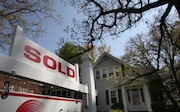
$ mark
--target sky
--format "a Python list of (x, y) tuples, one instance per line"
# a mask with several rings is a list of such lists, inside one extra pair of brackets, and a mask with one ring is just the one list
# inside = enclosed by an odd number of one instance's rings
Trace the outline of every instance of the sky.
[[(72, 18), (77, 18), (75, 19), (81, 20), (83, 17), (83, 15), (78, 14), (76, 9), (72, 7), (68, 6), (63, 6), (65, 5), (61, 3), (60, 0), (55, 0), (55, 7), (57, 11), (57, 13), (61, 14), (64, 19), (63, 20), (63, 24), (60, 26), (53, 21), (51, 20), (46, 21), (47, 33), (48, 34), (43, 37), (39, 38), (36, 42), (38, 44), (43, 47), (49, 51), (53, 53), (55, 53), (55, 49), (56, 51), (58, 49), (58, 45), (57, 42), (59, 42), (60, 37), (68, 38), (69, 36), (69, 34), (65, 33), (63, 30), (67, 25), (71, 25), (72, 23)], [(122, 56), (125, 52), (124, 51), (125, 45), (127, 41), (130, 37), (134, 37), (136, 34), (141, 33), (145, 30), (146, 27), (142, 24), (139, 24), (137, 28), (133, 29), (130, 31), (125, 32), (120, 36), (122, 37), (113, 40), (108, 38), (105, 39), (103, 44), (107, 44), (106, 45), (111, 47), (111, 52), (109, 53), (115, 56), (118, 57)]]

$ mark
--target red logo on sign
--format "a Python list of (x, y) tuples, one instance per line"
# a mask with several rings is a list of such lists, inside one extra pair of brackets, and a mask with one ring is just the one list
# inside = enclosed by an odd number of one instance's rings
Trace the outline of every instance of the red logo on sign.
[(25, 102), (20, 105), (16, 111), (17, 112), (45, 112), (46, 108), (46, 107), (42, 102), (35, 100), (29, 100)]

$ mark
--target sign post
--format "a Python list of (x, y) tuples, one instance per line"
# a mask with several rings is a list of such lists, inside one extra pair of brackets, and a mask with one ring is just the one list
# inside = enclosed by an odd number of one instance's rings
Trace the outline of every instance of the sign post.
[(83, 54), (82, 59), (83, 62), (81, 67), (82, 71), (82, 83), (86, 84), (88, 85), (88, 89), (89, 93), (84, 95), (83, 99), (84, 103), (83, 104), (83, 111), (86, 112), (97, 112), (96, 103), (96, 96), (95, 83), (93, 69), (91, 62), (91, 58), (88, 53), (84, 53), (86, 54)]

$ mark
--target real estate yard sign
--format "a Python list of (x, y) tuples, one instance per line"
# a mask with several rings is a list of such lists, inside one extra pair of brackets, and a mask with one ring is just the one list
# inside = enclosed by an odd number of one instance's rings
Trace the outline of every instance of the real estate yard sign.
[[(22, 28), (18, 27), (16, 29), (14, 38), (12, 39), (11, 46), (10, 56), (5, 56), (7, 55), (0, 54), (0, 72), (11, 73), (13, 70), (15, 73), (15, 75), (19, 76), (38, 81), (44, 83), (46, 83), (69, 89), (76, 91), (79, 91), (83, 93), (88, 93), (88, 89), (87, 85), (80, 84), (77, 77), (78, 77), (77, 66), (75, 66), (69, 63), (35, 43), (27, 38), (24, 37)], [(48, 96), (39, 95), (23, 93), (10, 92), (7, 98), (5, 99), (0, 99), (0, 111), (3, 112), (81, 112), (82, 105), (82, 101), (80, 100), (64, 98)], [(3, 91), (0, 91), (0, 94), (3, 94)]]
[(1, 55), (0, 53), (0, 61), (1, 59), (0, 67), (0, 71), (9, 72), (10, 74), (12, 70), (16, 72), (16, 75), (46, 83), (54, 85), (73, 90), (78, 91), (85, 93), (88, 93), (88, 89), (86, 85), (84, 85), (80, 84), (77, 80), (78, 75), (76, 71), (77, 68), (73, 65), (60, 58), (56, 55), (52, 53), (40, 46), (34, 42), (23, 36), (23, 29), (19, 27), (16, 28), (14, 39), (13, 37), (11, 44), (10, 58), (9, 56)]
[[(57, 97), (50, 96), (40, 95), (31, 94), (14, 92), (10, 92), (7, 99), (1, 99), (0, 102), (0, 111), (3, 112), (81, 112), (82, 105), (82, 101), (80, 100), (71, 99), (67, 98)], [(0, 90), (0, 94), (2, 94), (4, 92)]]

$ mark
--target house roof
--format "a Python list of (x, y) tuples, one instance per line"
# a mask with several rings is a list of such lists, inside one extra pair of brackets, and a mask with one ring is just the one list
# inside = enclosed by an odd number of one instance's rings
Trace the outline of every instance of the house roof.
[(124, 62), (116, 57), (115, 57), (112, 55), (106, 52), (104, 52), (97, 60), (94, 64), (94, 68), (95, 67), (100, 63), (102, 59), (106, 56), (114, 60), (122, 65), (123, 63), (124, 65)]

